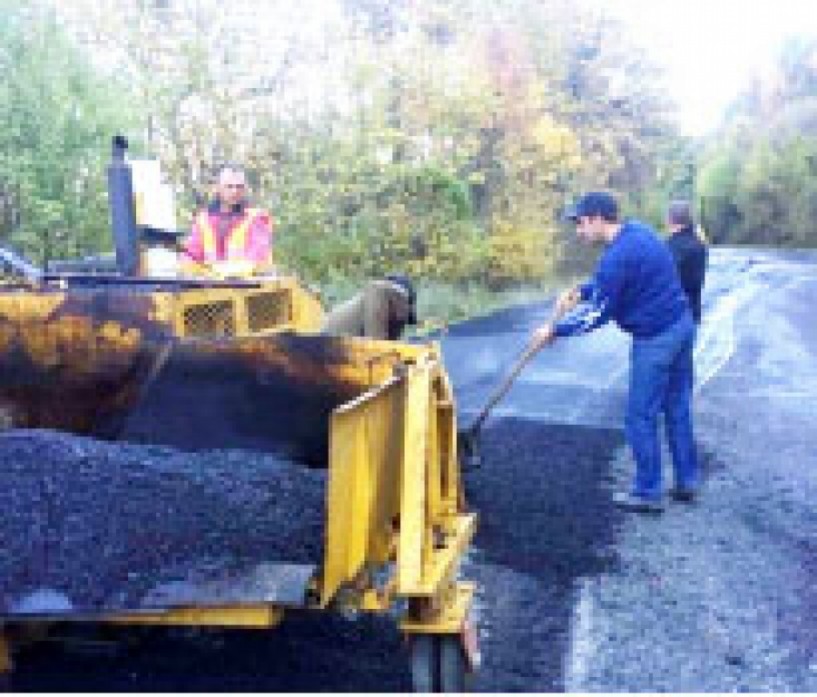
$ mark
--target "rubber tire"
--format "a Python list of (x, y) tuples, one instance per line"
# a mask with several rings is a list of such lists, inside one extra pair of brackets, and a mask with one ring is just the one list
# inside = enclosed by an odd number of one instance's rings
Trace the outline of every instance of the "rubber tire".
[(469, 674), (463, 648), (458, 635), (444, 635), (439, 638), (439, 683), (440, 691), (446, 693), (461, 693), (470, 691), (468, 683)]
[(460, 693), (468, 691), (468, 673), (465, 655), (458, 636), (452, 635), (418, 635), (412, 638), (411, 651), (411, 669), (413, 691), (420, 693)]
[(439, 691), (439, 652), (435, 635), (416, 635), (411, 638), (410, 664), (413, 690), (418, 693), (431, 693)]

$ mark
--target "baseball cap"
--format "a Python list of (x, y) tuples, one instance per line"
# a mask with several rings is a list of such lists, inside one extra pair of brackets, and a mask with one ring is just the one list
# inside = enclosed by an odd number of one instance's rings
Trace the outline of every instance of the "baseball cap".
[(600, 217), (610, 222), (618, 220), (618, 205), (614, 197), (610, 194), (606, 192), (590, 192), (585, 194), (574, 204), (566, 209), (565, 214), (565, 219), (576, 223), (581, 217)]

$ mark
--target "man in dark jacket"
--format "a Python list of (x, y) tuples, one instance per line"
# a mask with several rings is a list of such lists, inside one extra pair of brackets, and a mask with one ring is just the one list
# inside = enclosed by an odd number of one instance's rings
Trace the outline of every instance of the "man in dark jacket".
[(681, 200), (671, 202), (668, 208), (666, 221), (670, 234), (667, 243), (675, 261), (681, 283), (689, 301), (695, 323), (701, 324), (701, 295), (705, 277), (708, 255), (708, 249), (696, 232), (689, 202)]

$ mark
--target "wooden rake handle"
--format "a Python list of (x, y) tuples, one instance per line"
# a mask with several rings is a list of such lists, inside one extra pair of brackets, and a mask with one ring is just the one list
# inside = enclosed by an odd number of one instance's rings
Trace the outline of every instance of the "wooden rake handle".
[(528, 363), (540, 350), (541, 346), (532, 341), (524, 350), (515, 363), (510, 373), (495, 390), (489, 400), (480, 412), (469, 430), (474, 433), (479, 430), (482, 424), (490, 413), (493, 408), (509, 391), (518, 375)]
[[(493, 408), (507, 393), (522, 370), (544, 346), (532, 338), (514, 364), (510, 373), (496, 389), (469, 429), (470, 434), (476, 434)], [(565, 313), (559, 307), (557, 303), (552, 312), (548, 321), (549, 324), (555, 324)]]

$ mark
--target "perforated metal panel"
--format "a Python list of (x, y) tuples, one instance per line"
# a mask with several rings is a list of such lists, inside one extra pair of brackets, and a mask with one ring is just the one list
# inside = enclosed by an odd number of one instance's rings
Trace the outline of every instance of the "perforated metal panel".
[(236, 326), (236, 321), (234, 304), (232, 300), (222, 300), (188, 306), (183, 311), (185, 336), (233, 336), (237, 335)]
[(246, 301), (248, 329), (250, 333), (255, 333), (270, 330), (292, 321), (291, 293), (285, 292), (265, 292), (247, 296)]

